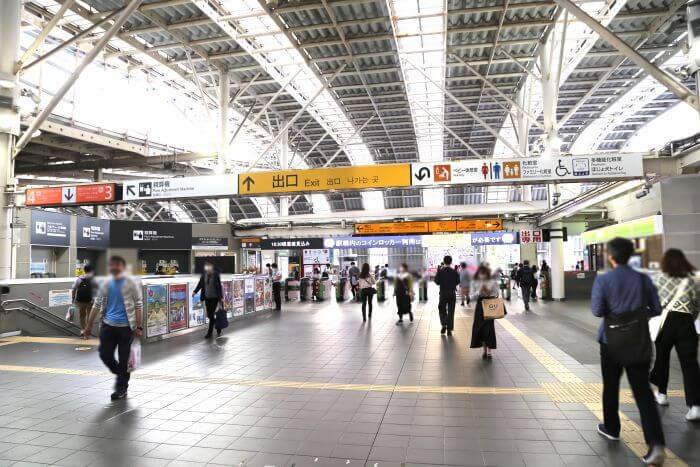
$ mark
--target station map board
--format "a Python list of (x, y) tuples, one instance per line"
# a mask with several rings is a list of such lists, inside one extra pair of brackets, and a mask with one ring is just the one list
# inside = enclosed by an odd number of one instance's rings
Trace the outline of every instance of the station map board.
[(312, 192), (336, 190), (361, 190), (410, 186), (410, 164), (388, 164), (384, 165), (360, 166), (325, 168), (302, 170), (287, 170), (243, 173), (238, 175), (238, 192), (242, 195), (257, 195), (302, 192)]
[(502, 229), (503, 225), (500, 219), (494, 218), (492, 219), (468, 219), (436, 221), (381, 222), (375, 223), (359, 223), (355, 225), (355, 235), (387, 235), (441, 233), (472, 232), (475, 231), (497, 231)]

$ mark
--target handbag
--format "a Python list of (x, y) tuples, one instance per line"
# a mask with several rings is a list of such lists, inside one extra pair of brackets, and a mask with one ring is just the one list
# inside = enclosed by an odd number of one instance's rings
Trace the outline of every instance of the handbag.
[(482, 307), (483, 311), (483, 315), (485, 320), (489, 320), (500, 319), (504, 317), (506, 313), (505, 309), (505, 305), (503, 299), (499, 297), (493, 298), (485, 298), (481, 300)]
[(668, 314), (670, 306), (681, 298), (681, 295), (684, 289), (685, 280), (689, 280), (690, 279), (685, 279), (679, 283), (676, 289), (672, 298), (663, 308), (662, 314), (660, 316), (656, 316), (649, 319), (649, 326), (650, 334), (652, 341), (656, 341), (657, 338), (664, 324)]
[(618, 314), (608, 314), (604, 320), (604, 330), (607, 343), (608, 353), (614, 361), (623, 366), (630, 366), (650, 363), (652, 356), (652, 342), (649, 330), (645, 289), (643, 276), (641, 276), (642, 286), (642, 305), (637, 309)]
[(226, 310), (223, 309), (223, 307), (218, 307), (215, 313), (215, 318), (216, 328), (220, 330), (228, 327), (229, 323)]

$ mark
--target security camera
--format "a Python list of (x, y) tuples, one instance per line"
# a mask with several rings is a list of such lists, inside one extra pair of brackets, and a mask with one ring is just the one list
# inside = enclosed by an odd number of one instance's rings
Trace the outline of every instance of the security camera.
[(552, 206), (557, 206), (559, 202), (561, 195), (561, 193), (560, 192), (556, 192), (552, 194)]

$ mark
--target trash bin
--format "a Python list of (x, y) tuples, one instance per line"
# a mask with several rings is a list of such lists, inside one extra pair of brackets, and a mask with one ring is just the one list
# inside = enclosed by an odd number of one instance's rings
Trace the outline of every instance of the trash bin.
[(305, 277), (300, 280), (300, 300), (303, 301), (312, 300), (311, 280)]
[(339, 302), (343, 302), (346, 300), (347, 296), (346, 292), (347, 288), (347, 278), (342, 277), (337, 280), (335, 287), (336, 289), (336, 300)]
[(376, 283), (377, 295), (377, 301), (380, 302), (384, 302), (386, 299), (386, 281), (385, 279), (381, 279)]
[(295, 300), (299, 300), (300, 296), (300, 281), (297, 279), (291, 279), (289, 278), (285, 280), (285, 301), (290, 302), (288, 301)]
[(500, 279), (499, 287), (501, 291), (501, 295), (503, 299), (511, 301), (511, 281), (509, 277), (503, 276)]
[(429, 299), (427, 297), (428, 281), (425, 279), (420, 279), (418, 287), (419, 287), (419, 301), (421, 302), (425, 302)]

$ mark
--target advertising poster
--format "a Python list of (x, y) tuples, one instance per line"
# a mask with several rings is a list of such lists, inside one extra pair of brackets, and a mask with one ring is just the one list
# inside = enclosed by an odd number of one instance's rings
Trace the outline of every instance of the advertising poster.
[[(199, 292), (193, 296), (190, 296), (189, 319), (189, 327), (194, 327), (202, 325), (206, 323), (206, 313), (204, 308), (204, 304), (201, 302)], [(194, 290), (198, 282), (190, 282), (190, 291)]]
[(269, 281), (265, 281), (264, 298), (264, 308), (268, 309), (272, 309), (273, 308), (272, 301), (273, 303), (272, 290), (272, 283)]
[(167, 314), (168, 304), (168, 285), (150, 285), (146, 286), (146, 299), (147, 337), (151, 337), (161, 335), (167, 333), (168, 318)]
[(234, 279), (232, 282), (232, 303), (233, 315), (234, 317), (244, 315), (244, 279)]
[(244, 310), (245, 314), (247, 314), (255, 312), (255, 278), (249, 277), (244, 279), (244, 301), (245, 305)]
[(230, 319), (233, 315), (233, 290), (232, 281), (222, 281), (222, 288), (224, 309), (227, 311), (227, 315)]
[(262, 311), (265, 307), (264, 299), (265, 297), (265, 286), (266, 278), (255, 278), (255, 311)]
[(72, 304), (72, 294), (70, 288), (65, 290), (53, 290), (49, 291), (48, 298), (48, 302), (49, 308), (56, 307), (64, 306), (68, 306)]
[(171, 284), (169, 287), (168, 297), (169, 307), (169, 326), (170, 332), (187, 328), (188, 320), (187, 312), (188, 308), (187, 289), (187, 284)]

